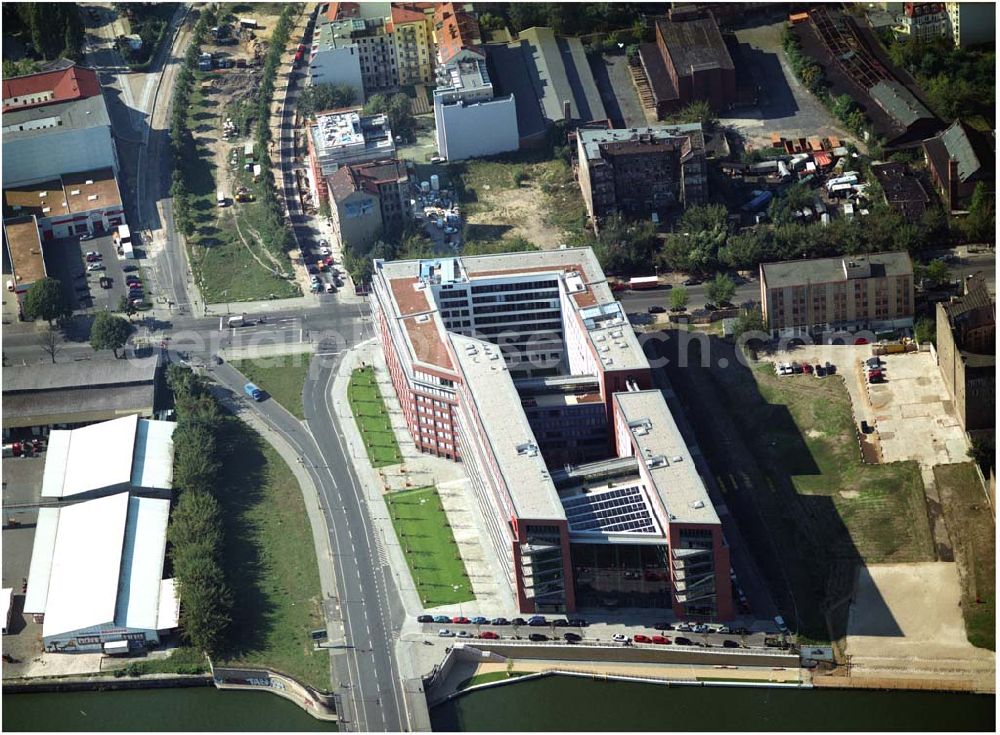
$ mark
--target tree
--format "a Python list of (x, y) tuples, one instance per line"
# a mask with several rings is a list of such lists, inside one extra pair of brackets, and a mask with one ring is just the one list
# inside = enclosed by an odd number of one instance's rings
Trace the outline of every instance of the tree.
[(929, 342), (934, 343), (936, 336), (936, 325), (934, 320), (927, 317), (922, 317), (915, 322), (914, 329), (914, 334), (917, 341), (923, 343)]
[(743, 311), (736, 319), (733, 324), (733, 336), (738, 341), (745, 336), (751, 333), (760, 333), (748, 337), (744, 340), (747, 345), (753, 346), (760, 342), (761, 337), (766, 331), (766, 325), (763, 319), (762, 313), (759, 307)]
[(41, 333), (40, 339), (42, 350), (49, 355), (52, 363), (55, 364), (56, 360), (56, 355), (62, 351), (63, 339), (62, 335), (58, 329), (50, 325)]
[(54, 320), (69, 316), (72, 313), (62, 285), (58, 279), (50, 278), (45, 278), (32, 284), (24, 298), (23, 307), (25, 318), (29, 320), (44, 319), (51, 325)]
[(995, 242), (995, 195), (989, 192), (984, 182), (980, 182), (976, 185), (969, 209), (969, 213), (962, 222), (962, 228), (967, 241), (974, 243), (990, 243)]
[(988, 469), (995, 466), (995, 437), (988, 435), (978, 435), (972, 438), (969, 455), (980, 467), (986, 473)]
[(709, 282), (706, 288), (706, 294), (711, 302), (718, 305), (719, 304), (729, 303), (732, 298), (735, 294), (736, 286), (730, 278), (725, 274), (719, 272), (713, 280)]
[(305, 116), (311, 116), (317, 112), (352, 106), (357, 100), (357, 90), (349, 85), (345, 84), (320, 83), (305, 88), (298, 97), (298, 111)]
[(714, 128), (718, 122), (717, 116), (709, 103), (704, 100), (695, 100), (680, 110), (669, 119), (675, 124), (700, 123), (706, 132)]
[(117, 311), (125, 314), (130, 320), (133, 315), (137, 313), (137, 309), (125, 295), (122, 295), (119, 300)]
[(376, 94), (367, 101), (364, 107), (364, 112), (368, 115), (382, 113), (386, 114), (393, 134), (408, 137), (412, 135), (416, 122), (411, 112), (411, 100), (405, 93), (397, 93), (392, 95)]
[(131, 326), (127, 320), (110, 312), (99, 312), (95, 318), (91, 330), (90, 344), (94, 350), (112, 349), (115, 357), (119, 357), (116, 351), (125, 345), (131, 332)]
[(689, 298), (686, 287), (679, 286), (672, 289), (670, 296), (670, 299), (672, 310), (683, 311), (686, 309)]

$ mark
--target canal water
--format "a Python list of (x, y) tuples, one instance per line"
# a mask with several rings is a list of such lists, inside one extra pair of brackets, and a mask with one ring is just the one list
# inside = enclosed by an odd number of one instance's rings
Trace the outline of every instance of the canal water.
[[(475, 692), (432, 709), (434, 731), (677, 731), (748, 730), (752, 731), (911, 730), (994, 731), (996, 697), (958, 694), (832, 690), (784, 690), (756, 688), (678, 687), (553, 677)], [(334, 724), (319, 722), (288, 701), (267, 692), (218, 691), (213, 688), (4, 695), (2, 724), (5, 731), (285, 731), (336, 730)]]

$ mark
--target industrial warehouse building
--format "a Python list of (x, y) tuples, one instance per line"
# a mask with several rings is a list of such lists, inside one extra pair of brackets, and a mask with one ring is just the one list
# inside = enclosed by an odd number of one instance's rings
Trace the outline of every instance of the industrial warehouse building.
[(8, 186), (54, 179), (67, 172), (109, 168), (117, 173), (118, 163), (110, 119), (97, 74), (94, 70), (63, 61), (57, 69), (3, 80), (3, 186)]
[(733, 613), (728, 550), (716, 511), (660, 391), (653, 389), (651, 368), (591, 249), (563, 249), (558, 251), (388, 262), (376, 260), (372, 304), (392, 381), (413, 439), (420, 450), (463, 462), (486, 520), (491, 542), (522, 612), (573, 611), (579, 606), (671, 607), (677, 616), (729, 620)]
[(3, 191), (3, 214), (5, 219), (32, 216), (36, 218), (38, 230), (43, 240), (59, 239), (87, 233), (100, 234), (113, 230), (117, 226), (125, 223), (122, 199), (113, 169), (105, 168), (97, 170), (79, 171), (67, 169), (73, 173), (65, 173), (35, 183), (6, 186)]
[(49, 652), (122, 652), (155, 644), (178, 625), (179, 606), (173, 579), (163, 579), (167, 528), (172, 487), (173, 423), (145, 420), (132, 416), (73, 430), (51, 432), (41, 490), (44, 505), (39, 510), (23, 612), (42, 624), (43, 645)]
[(158, 408), (160, 372), (159, 357), (126, 359), (102, 359), (46, 365), (43, 370), (35, 366), (9, 366), (4, 368), (2, 391), (3, 406), (2, 426), (5, 438), (15, 429), (31, 429), (35, 435), (53, 428), (70, 428), (131, 415), (150, 418)]

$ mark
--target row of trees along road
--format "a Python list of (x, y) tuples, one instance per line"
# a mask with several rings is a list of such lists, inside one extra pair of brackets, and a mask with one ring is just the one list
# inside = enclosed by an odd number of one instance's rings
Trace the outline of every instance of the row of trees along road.
[(174, 455), (173, 485), (176, 489), (176, 501), (168, 527), (171, 560), (181, 602), (181, 627), (184, 636), (195, 648), (209, 655), (217, 654), (223, 646), (230, 622), (233, 599), (232, 592), (225, 579), (222, 562), (224, 539), (220, 506), (214, 494), (219, 478), (220, 468), (216, 438), (225, 419), (216, 400), (209, 390), (204, 379), (180, 365), (170, 364), (167, 371), (167, 383), (173, 393), (178, 425), (173, 433)]

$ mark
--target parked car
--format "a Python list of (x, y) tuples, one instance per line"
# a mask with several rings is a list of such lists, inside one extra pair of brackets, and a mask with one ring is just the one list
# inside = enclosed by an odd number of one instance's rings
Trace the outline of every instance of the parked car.
[(865, 363), (869, 369), (877, 369), (883, 364), (879, 357), (875, 356), (868, 359)]
[(658, 305), (655, 305), (648, 307), (647, 312), (651, 314), (661, 314), (666, 312), (666, 308), (662, 306)]
[(528, 624), (523, 618), (517, 617), (510, 621), (510, 624), (514, 626), (523, 626)]
[(860, 427), (861, 433), (866, 434), (872, 433), (873, 430), (866, 420), (862, 420), (860, 423)]
[(777, 628), (781, 633), (788, 633), (789, 629), (786, 624), (782, 616), (774, 616), (774, 621)]
[(582, 641), (582, 636), (576, 633), (570, 632), (566, 632), (563, 636), (564, 640), (568, 643), (577, 643)]
[(711, 632), (710, 628), (706, 624), (700, 623), (693, 626), (693, 631), (696, 633), (700, 633), (702, 634)]
[(723, 640), (723, 647), (728, 648), (739, 648), (740, 646), (739, 642), (729, 639)]
[(814, 369), (810, 363), (802, 363), (802, 369), (805, 374), (812, 374)]
[(652, 644), (667, 645), (671, 644), (671, 638), (660, 635), (655, 635), (651, 637)]
[(565, 619), (557, 619), (551, 623), (555, 627), (569, 627), (569, 621)]
[(676, 630), (680, 632), (693, 632), (693, 628), (690, 624), (686, 623), (681, 623), (676, 626)]
[(668, 630), (673, 630), (675, 627), (671, 624), (666, 622), (658, 622), (653, 624), (652, 629), (663, 631)]
[(245, 394), (249, 396), (254, 400), (258, 402), (263, 401), (266, 396), (262, 390), (253, 383), (247, 383), (244, 387)]
[(442, 615), (438, 615), (433, 617), (433, 622), (438, 623), (451, 623), (452, 621), (449, 616)]
[(497, 617), (499, 618), (494, 618), (491, 622), (492, 625), (501, 626), (509, 625), (511, 623), (507, 619), (502, 617)]
[(534, 615), (529, 618), (529, 624), (533, 622), (540, 621), (540, 622), (545, 623), (547, 619), (543, 616), (539, 615)]
[(469, 624), (470, 620), (466, 617), (462, 616), (453, 617), (451, 621), (454, 624)]
[(644, 634), (638, 634), (632, 637), (635, 643), (652, 643), (652, 639), (648, 636)]
[(94, 239), (95, 235), (89, 232), (85, 232), (78, 237), (79, 241), (88, 241)]
[(324, 245), (322, 246), (321, 246), (319, 251), (321, 255), (326, 256), (327, 256), (331, 255), (331, 251), (329, 247), (328, 247)]
[(588, 624), (586, 620), (581, 618), (573, 618), (568, 620), (571, 627), (587, 627)]
[(429, 615), (418, 615), (417, 618), (417, 622), (422, 623), (429, 623), (434, 622), (433, 616)]
[(471, 619), (471, 623), (477, 625), (488, 624), (488, 619), (482, 616), (476, 616)]
[(133, 272), (138, 270), (138, 266), (131, 264), (126, 264), (122, 266), (123, 273)]
[(108, 289), (112, 288), (112, 279), (106, 276), (99, 279), (99, 283), (100, 287), (104, 289)]
[(827, 361), (824, 366), (827, 374), (832, 375), (836, 373), (836, 367), (831, 362)]
[(695, 277), (689, 277), (682, 282), (682, 285), (687, 286), (693, 286), (701, 284), (701, 280)]
[(626, 635), (621, 633), (617, 633), (612, 636), (612, 638), (614, 641), (623, 643), (632, 640)]
[(447, 629), (440, 629), (438, 635), (440, 637), (455, 637), (455, 633)]
[(92, 262), (103, 259), (100, 253), (96, 251), (89, 251), (85, 253), (85, 257), (88, 262)]
[(690, 646), (694, 643), (689, 639), (685, 637), (677, 637), (674, 641), (676, 645), (683, 646)]
[(543, 619), (532, 618), (528, 622), (529, 627), (544, 627), (549, 624)]
[(791, 368), (792, 372), (796, 374), (803, 374), (803, 369), (801, 364), (797, 362), (791, 362)]
[(472, 638), (475, 636), (467, 630), (463, 629), (458, 632), (457, 637), (462, 638)]
[(815, 374), (816, 378), (825, 377), (826, 373), (825, 367), (821, 365), (816, 365), (815, 368)]
[(533, 633), (529, 635), (529, 640), (535, 642), (543, 642), (549, 640), (548, 636), (538, 633)]
[(102, 263), (98, 262), (91, 262), (87, 267), (87, 271), (92, 272), (100, 271), (105, 269), (105, 267)]
[(500, 636), (496, 633), (492, 631), (486, 631), (480, 634), (480, 639), (489, 640), (499, 640)]

